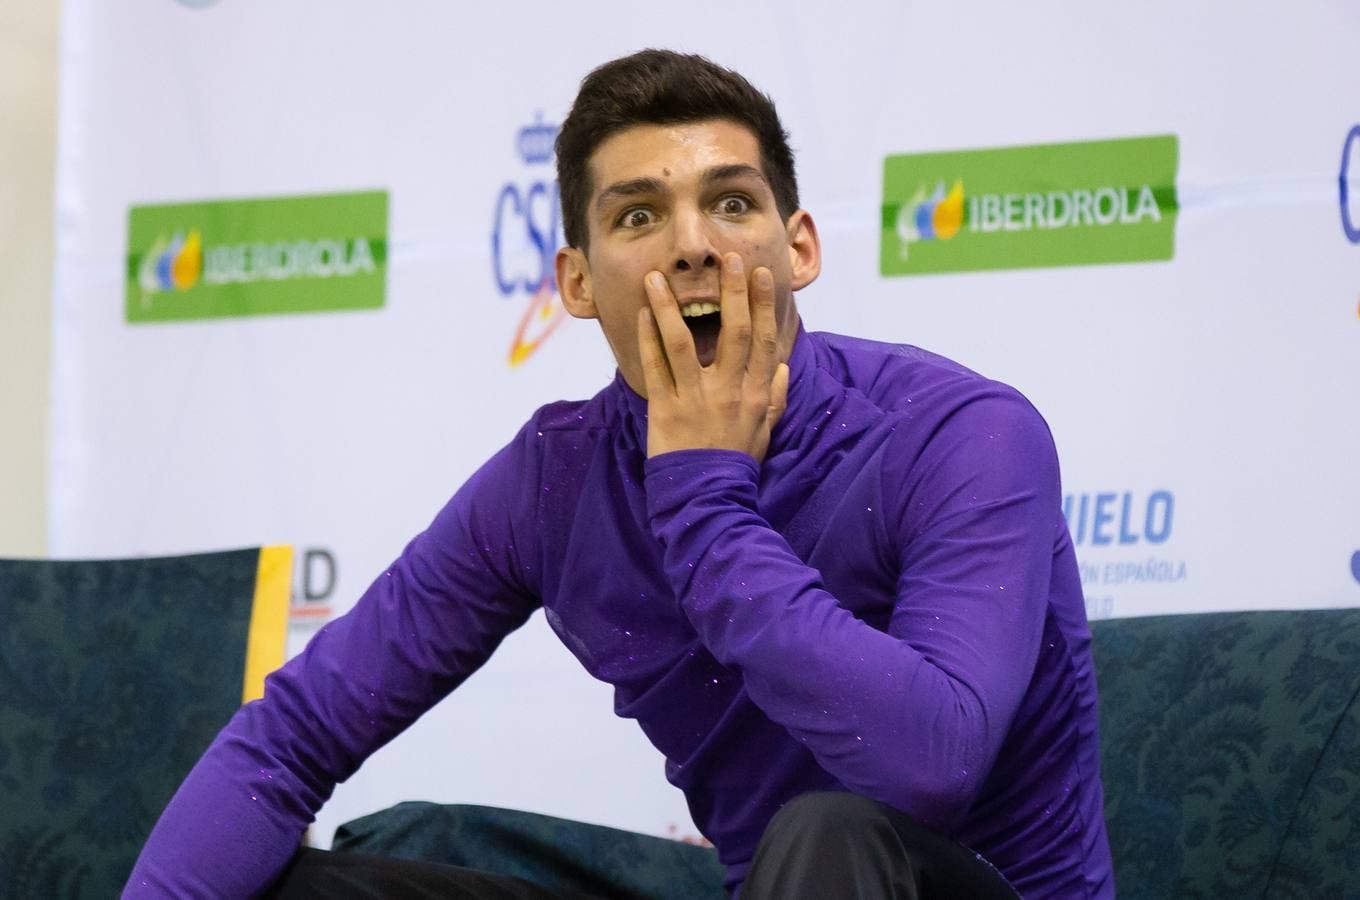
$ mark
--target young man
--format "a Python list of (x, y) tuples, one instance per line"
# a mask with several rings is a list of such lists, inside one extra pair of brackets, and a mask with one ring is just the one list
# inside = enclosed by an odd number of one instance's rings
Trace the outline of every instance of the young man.
[[(792, 155), (772, 104), (739, 76), (700, 58), (649, 50), (605, 65), (587, 77), (558, 137), (557, 154), (567, 245), (557, 256), (558, 290), (572, 315), (598, 319), (619, 366), (615, 381), (589, 401), (548, 404), (459, 491), (354, 607), (269, 680), (264, 699), (242, 709), (195, 768), (161, 817), (128, 884), (130, 895), (245, 894), (265, 888), (289, 863), (306, 823), (338, 782), (471, 673), (540, 605), (550, 625), (591, 674), (614, 685), (616, 710), (645, 729), (743, 899), (798, 896), (1111, 897), (1114, 889), (1102, 811), (1094, 680), (1078, 573), (1061, 510), (1056, 455), (1044, 421), (1016, 391), (918, 349), (802, 331), (792, 295), (818, 277), (821, 250), (813, 218), (799, 207)], [(366, 884), (424, 886), (432, 896), (479, 896), (494, 889), (467, 870), (392, 862)], [(325, 894), (365, 880), (342, 856), (310, 852), (286, 872), (281, 895)]]

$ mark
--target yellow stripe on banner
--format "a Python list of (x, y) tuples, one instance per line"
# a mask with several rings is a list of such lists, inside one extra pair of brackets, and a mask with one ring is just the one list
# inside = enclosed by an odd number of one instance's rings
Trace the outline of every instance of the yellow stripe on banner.
[(292, 568), (292, 547), (288, 545), (266, 546), (260, 549), (258, 566), (247, 640), (242, 703), (263, 697), (265, 676), (283, 664), (285, 651)]

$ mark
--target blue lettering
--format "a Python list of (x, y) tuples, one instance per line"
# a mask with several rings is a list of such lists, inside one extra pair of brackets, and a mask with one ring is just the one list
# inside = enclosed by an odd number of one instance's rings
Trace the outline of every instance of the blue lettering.
[(1113, 543), (1113, 537), (1103, 528), (1114, 521), (1114, 513), (1108, 510), (1108, 505), (1117, 498), (1114, 493), (1101, 493), (1096, 495), (1094, 519), (1092, 529), (1091, 541), (1093, 545), (1101, 546)]
[[(539, 278), (532, 284), (525, 282), (525, 289), (531, 293), (536, 291), (546, 282), (550, 290), (555, 290), (555, 254), (558, 244), (558, 219), (557, 184), (553, 181), (551, 195), (548, 184), (537, 182), (529, 189), (526, 202), (526, 224), (530, 241), (538, 251), (540, 259)], [(545, 204), (534, 200), (547, 201), (547, 227), (542, 230), (539, 226), (540, 217), (535, 212)]]
[(1121, 495), (1119, 538), (1119, 544), (1134, 544), (1138, 542), (1138, 533), (1129, 531), (1129, 520), (1132, 503), (1132, 496), (1128, 491)]
[(1351, 243), (1360, 243), (1360, 223), (1356, 223), (1351, 220), (1349, 204), (1349, 183), (1350, 175), (1349, 170), (1352, 145), (1360, 140), (1360, 125), (1356, 125), (1350, 130), (1343, 145), (1341, 163), (1339, 174), (1339, 197), (1341, 221), (1345, 235)]
[(1148, 497), (1144, 529), (1144, 536), (1149, 543), (1157, 544), (1165, 542), (1171, 534), (1174, 499), (1170, 491), (1161, 490), (1153, 493)]
[(551, 247), (545, 263), (550, 290), (556, 294), (557, 288), (555, 273), (555, 261), (556, 251), (565, 242), (561, 220), (560, 187), (555, 178), (552, 182), (552, 196), (549, 204), (550, 212), (550, 226), (548, 232), (551, 238)]
[[(519, 291), (532, 295), (545, 285), (552, 291), (556, 291), (555, 270), (555, 254), (561, 243), (561, 233), (558, 183), (554, 181), (536, 181), (523, 192), (514, 184), (505, 184), (498, 197), (492, 234), (492, 262), (497, 287), (503, 295), (510, 296)], [(530, 259), (516, 258), (514, 249), (521, 246), (506, 229), (522, 227), (532, 254)]]
[[(1134, 492), (1114, 492), (1065, 494), (1062, 501), (1062, 513), (1068, 525), (1074, 545), (1081, 546), (1089, 540), (1091, 545), (1106, 546), (1113, 544), (1132, 545), (1144, 542), (1152, 544), (1165, 543), (1170, 537), (1173, 525), (1174, 496), (1170, 490), (1158, 490), (1148, 496), (1145, 506), (1139, 502)], [(1144, 507), (1142, 520), (1137, 518), (1136, 511), (1139, 506)], [(1117, 536), (1114, 524), (1117, 518)]]
[[(1067, 494), (1063, 500), (1062, 513), (1072, 534), (1073, 544), (1078, 545), (1083, 543), (1085, 538), (1088, 504), (1088, 495), (1084, 494), (1078, 495)], [(1073, 507), (1074, 495), (1078, 501), (1076, 520), (1073, 519)]]
[(507, 199), (513, 203), (515, 216), (523, 215), (523, 207), (518, 190), (514, 184), (505, 184), (497, 201), (495, 219), (492, 235), (493, 269), (498, 288), (503, 295), (508, 296), (514, 292), (516, 285), (512, 278), (506, 276), (502, 266), (502, 238), (505, 210)]

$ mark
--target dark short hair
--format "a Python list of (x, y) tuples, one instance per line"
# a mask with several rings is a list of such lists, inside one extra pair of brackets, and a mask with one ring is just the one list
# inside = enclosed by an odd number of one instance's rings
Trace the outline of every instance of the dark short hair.
[(585, 76), (571, 109), (556, 137), (555, 150), (566, 244), (584, 249), (588, 239), (587, 208), (593, 188), (588, 167), (590, 156), (609, 136), (635, 125), (686, 123), (710, 119), (728, 119), (751, 129), (760, 146), (762, 167), (782, 218), (787, 220), (799, 207), (794, 158), (772, 100), (752, 86), (744, 77), (701, 56), (650, 48), (601, 65)]

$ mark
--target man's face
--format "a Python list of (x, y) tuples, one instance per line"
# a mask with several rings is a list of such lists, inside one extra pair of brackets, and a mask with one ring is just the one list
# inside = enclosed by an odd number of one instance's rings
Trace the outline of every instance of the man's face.
[(586, 213), (590, 251), (564, 248), (558, 254), (558, 280), (564, 304), (574, 316), (598, 319), (624, 378), (633, 390), (646, 397), (637, 343), (638, 310), (648, 305), (643, 278), (654, 269), (664, 274), (694, 336), (700, 364), (713, 363), (720, 318), (716, 311), (694, 316), (719, 305), (719, 273), (723, 253), (738, 252), (748, 274), (763, 265), (771, 270), (775, 285), (780, 358), (787, 361), (798, 326), (792, 293), (815, 279), (821, 261), (814, 226), (805, 210), (783, 222), (762, 168), (758, 141), (747, 127), (720, 119), (673, 125), (639, 125), (617, 133), (601, 143), (589, 160), (592, 190)]

